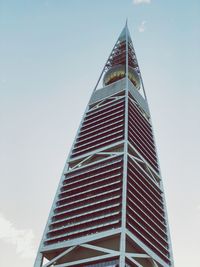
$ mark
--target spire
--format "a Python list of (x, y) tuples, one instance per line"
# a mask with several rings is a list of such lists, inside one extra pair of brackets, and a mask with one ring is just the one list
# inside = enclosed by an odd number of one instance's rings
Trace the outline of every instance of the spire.
[(131, 41), (132, 42), (130, 35), (130, 33), (128, 27), (128, 21), (126, 18), (126, 22), (124, 27), (118, 39), (120, 41), (125, 41), (126, 39), (126, 31), (128, 34), (128, 41)]

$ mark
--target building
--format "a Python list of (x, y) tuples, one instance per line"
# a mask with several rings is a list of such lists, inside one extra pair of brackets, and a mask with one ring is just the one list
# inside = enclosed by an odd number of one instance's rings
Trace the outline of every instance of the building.
[[(63, 267), (68, 266), (93, 267), (110, 266), (155, 267), (166, 267), (173, 266), (172, 252), (162, 182), (156, 150), (148, 104), (136, 56), (129, 32), (126, 24), (115, 45), (110, 55), (89, 101), (62, 175), (37, 255), (34, 267), (49, 266)], [(103, 82), (103, 87), (99, 87)]]

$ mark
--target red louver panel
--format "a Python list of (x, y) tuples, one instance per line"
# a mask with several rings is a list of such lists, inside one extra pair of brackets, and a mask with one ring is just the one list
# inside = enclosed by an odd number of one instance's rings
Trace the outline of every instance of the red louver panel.
[(145, 119), (140, 110), (129, 100), (129, 113), (128, 136), (129, 141), (137, 150), (142, 156), (151, 166), (155, 171), (159, 173), (158, 165), (155, 147), (153, 139), (152, 127), (149, 122)]
[(114, 103), (108, 104), (104, 107), (99, 107), (97, 110), (95, 109), (87, 113), (85, 117), (77, 139), (74, 148), (72, 152), (72, 157), (77, 157), (87, 153), (105, 146), (110, 145), (119, 141), (123, 140), (124, 136), (124, 98)]
[(123, 162), (121, 157), (116, 157), (111, 159), (76, 170), (67, 173), (59, 194), (57, 203), (47, 235), (46, 245), (57, 243), (79, 237), (96, 233), (115, 228), (120, 227), (121, 215), (121, 206)]
[(162, 258), (165, 262), (169, 263), (169, 260), (167, 232), (166, 224), (164, 216), (164, 208), (162, 196), (162, 192), (160, 189), (145, 173), (130, 157), (128, 160), (128, 169), (127, 192), (127, 228), (143, 242)]

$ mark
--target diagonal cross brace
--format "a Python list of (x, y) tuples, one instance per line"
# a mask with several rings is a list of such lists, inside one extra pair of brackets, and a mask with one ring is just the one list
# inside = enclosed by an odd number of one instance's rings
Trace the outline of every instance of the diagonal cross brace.
[(101, 247), (88, 244), (83, 244), (79, 246), (87, 248), (94, 250), (110, 254), (114, 254), (119, 255), (120, 253), (120, 252), (113, 250)]
[(75, 246), (71, 247), (66, 250), (54, 258), (49, 262), (42, 266), (44, 267), (48, 267), (55, 263), (56, 261), (64, 256), (70, 252), (76, 247), (78, 246)]

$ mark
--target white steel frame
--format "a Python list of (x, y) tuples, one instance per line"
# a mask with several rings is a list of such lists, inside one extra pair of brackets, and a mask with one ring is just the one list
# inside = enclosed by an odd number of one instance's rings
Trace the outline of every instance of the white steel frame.
[[(108, 259), (112, 257), (119, 257), (119, 267), (125, 267), (126, 258), (135, 265), (139, 267), (144, 267), (136, 259), (149, 259), (152, 267), (169, 267), (160, 257), (144, 244), (126, 228), (127, 200), (127, 171), (128, 155), (141, 168), (141, 164), (147, 166), (148, 173), (146, 173), (156, 185), (160, 184), (160, 188), (163, 192), (163, 187), (161, 175), (155, 172), (155, 171), (136, 149), (132, 146), (128, 140), (128, 107), (129, 95), (128, 62), (128, 43), (130, 36), (126, 21), (126, 24), (113, 49), (114, 49), (119, 40), (125, 36), (126, 44), (126, 66), (125, 87), (119, 92), (125, 91), (125, 96), (117, 95), (110, 96), (98, 102), (90, 109), (89, 108), (90, 100), (85, 111), (72, 146), (61, 177), (49, 215), (34, 265), (34, 267), (48, 267), (52, 266), (59, 267), (64, 267), (88, 263), (98, 260)], [(100, 162), (104, 160), (108, 157), (113, 158), (120, 155), (123, 155), (123, 174), (122, 197), (122, 205), (121, 228), (110, 230), (100, 233), (95, 234), (56, 244), (50, 245), (46, 248), (43, 246), (51, 219), (55, 208), (58, 195), (66, 174), (72, 170), (81, 168), (96, 155), (106, 156), (105, 158), (96, 162)], [(124, 141), (123, 141), (110, 145), (104, 147), (74, 158), (71, 158), (73, 148), (74, 148), (76, 140), (79, 134), (82, 124), (87, 113), (104, 105), (104, 101), (108, 99), (108, 98), (114, 101), (120, 99), (125, 98), (125, 110)], [(104, 253), (104, 255), (80, 260), (74, 262), (62, 264), (56, 264), (57, 260), (67, 255), (78, 247), (80, 247)], [(90, 242), (110, 236), (110, 237), (120, 235), (120, 247), (119, 251), (89, 244)], [(145, 252), (137, 253), (131, 253), (126, 251), (126, 241), (127, 237), (139, 246)], [(44, 255), (45, 251), (52, 251), (56, 249), (58, 250), (62, 248), (65, 250), (48, 262), (44, 264)], [(165, 199), (164, 198), (165, 212), (165, 216), (167, 223), (167, 232), (170, 248), (171, 257), (170, 258), (172, 263), (171, 267), (173, 267), (173, 261), (168, 221), (167, 216)], [(143, 114), (144, 117), (149, 123), (150, 117), (143, 109), (138, 102), (131, 99), (131, 100)], [(93, 94), (94, 94), (105, 71), (106, 63), (94, 89)], [(140, 76), (144, 98), (148, 110), (148, 104), (146, 95), (143, 84), (142, 77)], [(123, 146), (123, 151), (117, 152), (111, 149), (119, 145)], [(74, 166), (69, 169), (69, 163), (76, 162)], [(132, 150), (133, 154), (129, 152), (129, 146)], [(111, 53), (109, 57), (112, 55), (112, 50)]]

